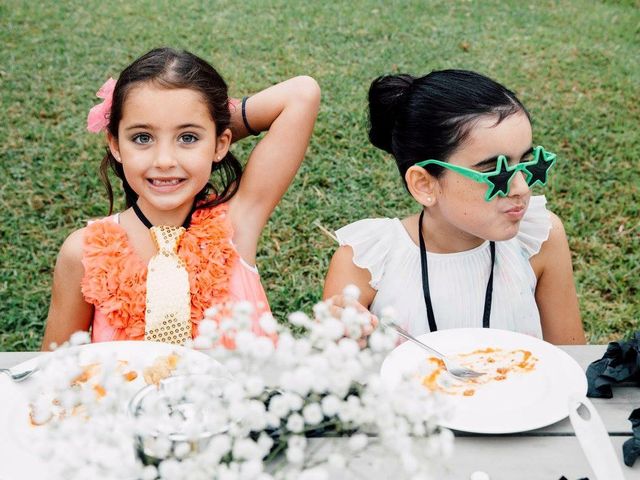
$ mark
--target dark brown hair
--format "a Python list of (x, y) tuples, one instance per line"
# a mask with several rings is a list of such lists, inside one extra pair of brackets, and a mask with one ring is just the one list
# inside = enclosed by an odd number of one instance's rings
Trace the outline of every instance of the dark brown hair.
[[(464, 70), (434, 71), (422, 77), (414, 77), (407, 74), (389, 75), (376, 78), (372, 83), (368, 92), (370, 125), (369, 138), (373, 145), (393, 155), (403, 180), (407, 169), (419, 161), (432, 159), (447, 161), (449, 157), (465, 139), (479, 118), (486, 115), (496, 116), (496, 125), (512, 114), (523, 112), (529, 117), (529, 113), (513, 92), (484, 75)], [(442, 174), (443, 166), (429, 165), (425, 168), (436, 177)]]
[[(118, 127), (122, 117), (123, 109), (128, 94), (132, 88), (142, 83), (151, 83), (169, 89), (190, 89), (200, 93), (216, 125), (217, 132), (222, 132), (230, 126), (230, 113), (228, 107), (228, 89), (224, 80), (210, 64), (189, 52), (165, 47), (152, 50), (136, 60), (122, 71), (114, 89), (112, 105), (107, 129), (114, 138), (118, 139)], [(216, 188), (211, 181), (195, 196), (196, 209), (218, 205), (227, 201), (237, 192), (242, 173), (242, 165), (229, 151), (221, 161), (212, 163), (212, 176), (219, 180), (220, 187)], [(107, 147), (107, 152), (100, 165), (100, 177), (106, 188), (110, 203), (109, 214), (113, 211), (113, 190), (108, 177), (108, 170), (111, 169), (122, 182), (127, 209), (137, 201), (138, 196), (129, 185), (125, 177), (122, 164), (118, 162)], [(204, 201), (211, 195), (215, 196), (212, 200)]]

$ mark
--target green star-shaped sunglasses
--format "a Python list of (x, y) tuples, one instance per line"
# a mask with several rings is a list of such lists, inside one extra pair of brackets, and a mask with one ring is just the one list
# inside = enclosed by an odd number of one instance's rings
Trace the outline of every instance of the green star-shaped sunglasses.
[(533, 160), (522, 162), (509, 167), (506, 155), (498, 155), (495, 171), (488, 172), (482, 172), (438, 160), (427, 160), (416, 163), (417, 166), (424, 167), (431, 164), (435, 164), (453, 171), (477, 182), (486, 183), (488, 187), (485, 200), (490, 201), (497, 195), (505, 197), (509, 194), (511, 182), (517, 172), (521, 170), (527, 183), (531, 187), (537, 184), (546, 185), (549, 169), (556, 163), (556, 154), (546, 151), (541, 145), (532, 149)]

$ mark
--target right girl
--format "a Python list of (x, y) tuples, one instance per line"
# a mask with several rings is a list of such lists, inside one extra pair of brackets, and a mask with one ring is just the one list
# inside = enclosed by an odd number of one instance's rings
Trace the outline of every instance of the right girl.
[[(106, 100), (88, 116), (88, 130), (105, 133), (108, 148), (100, 168), (113, 207), (113, 193), (108, 179), (109, 169), (122, 183), (127, 209), (92, 223), (72, 233), (63, 244), (55, 267), (51, 303), (42, 348), (66, 341), (75, 330), (91, 331), (92, 341), (125, 340), (151, 340), (182, 343), (197, 334), (197, 327), (207, 307), (245, 300), (253, 305), (255, 326), (259, 315), (270, 310), (254, 263), (258, 241), (265, 224), (291, 182), (304, 157), (318, 111), (320, 91), (316, 81), (309, 77), (295, 77), (270, 87), (241, 102), (228, 97), (227, 84), (211, 65), (189, 52), (163, 48), (150, 51), (125, 68), (116, 82), (108, 81), (97, 94)], [(231, 142), (261, 131), (268, 131), (251, 152), (244, 170), (229, 150)]]
[(393, 155), (406, 187), (419, 206), (419, 212), (406, 218), (365, 219), (336, 231), (340, 246), (333, 257), (326, 277), (324, 295), (343, 307), (345, 299), (339, 294), (348, 284), (355, 284), (360, 290), (360, 303), (379, 316), (385, 307), (394, 307), (397, 322), (413, 334), (456, 327), (493, 327), (522, 332), (558, 344), (585, 343), (573, 278), (570, 252), (561, 220), (545, 208), (545, 197), (531, 197), (530, 186), (546, 184), (549, 169), (555, 162), (555, 155), (532, 142), (532, 131), (529, 113), (512, 91), (482, 75), (464, 70), (444, 70), (416, 78), (405, 74), (378, 77), (369, 89), (370, 126), (369, 137), (373, 145)]

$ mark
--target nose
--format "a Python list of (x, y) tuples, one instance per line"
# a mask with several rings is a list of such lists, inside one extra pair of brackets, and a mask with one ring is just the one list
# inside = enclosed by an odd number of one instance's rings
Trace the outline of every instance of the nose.
[(159, 144), (156, 150), (154, 158), (154, 166), (160, 169), (169, 169), (173, 167), (177, 164), (175, 153), (170, 145), (163, 144)]
[(517, 171), (511, 181), (510, 189), (509, 192), (509, 196), (518, 196), (525, 195), (529, 190), (529, 186), (526, 181), (526, 179), (522, 171)]

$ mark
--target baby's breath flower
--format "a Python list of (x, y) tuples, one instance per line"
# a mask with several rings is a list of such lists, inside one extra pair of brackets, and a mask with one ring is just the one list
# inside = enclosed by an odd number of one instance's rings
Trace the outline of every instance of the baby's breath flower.
[(293, 435), (287, 440), (287, 444), (289, 448), (300, 449), (305, 449), (307, 445), (307, 441), (305, 437), (303, 436), (297, 435)]
[(255, 479), (262, 473), (263, 469), (263, 463), (258, 459), (250, 460), (243, 463), (240, 468), (240, 478), (242, 479), (251, 480)]
[(198, 350), (207, 350), (212, 348), (213, 346), (213, 342), (211, 338), (207, 336), (201, 335), (200, 335), (193, 340), (193, 348), (197, 349)]
[(246, 439), (241, 439), (235, 442), (232, 452), (234, 458), (240, 460), (244, 459), (249, 460), (257, 460), (262, 458), (262, 450), (257, 443), (252, 440), (248, 438), (244, 438)]
[(264, 313), (259, 320), (259, 324), (261, 328), (265, 333), (270, 334), (276, 333), (278, 329), (278, 325), (272, 314), (268, 313)]
[(302, 413), (304, 419), (307, 424), (312, 425), (316, 425), (320, 423), (323, 419), (323, 415), (321, 407), (318, 403), (310, 403), (303, 408)]
[(294, 312), (288, 316), (288, 319), (291, 324), (298, 327), (303, 327), (307, 328), (311, 325), (311, 321), (307, 315), (302, 312)]
[(234, 304), (233, 311), (235, 316), (239, 316), (237, 315), (244, 316), (250, 316), (253, 312), (254, 309), (252, 303), (248, 301), (240, 301)]
[[(305, 328), (306, 334), (295, 339), (287, 325), (279, 325), (270, 313), (261, 316), (257, 324), (269, 337), (257, 335), (250, 305), (242, 304), (227, 309), (229, 316), (217, 323), (221, 312), (210, 308), (199, 325), (200, 336), (190, 344), (220, 362), (216, 367), (180, 362), (172, 374), (182, 376), (181, 388), (164, 391), (164, 400), (147, 405), (144, 416), (129, 418), (122, 408), (140, 386), (125, 381), (119, 371), (122, 362), (114, 355), (103, 355), (89, 349), (74, 349), (54, 353), (43, 368), (41, 385), (49, 394), (31, 393), (32, 418), (56, 424), (35, 443), (32, 450), (63, 465), (61, 478), (124, 478), (190, 480), (275, 480), (266, 471), (262, 459), (279, 446), (285, 449), (286, 465), (274, 476), (279, 480), (291, 479), (324, 480), (329, 474), (320, 467), (309, 468), (311, 458), (307, 458), (305, 434), (321, 424), (327, 429), (336, 424), (341, 431), (355, 432), (348, 441), (349, 450), (355, 452), (365, 449), (369, 439), (362, 431), (376, 431), (380, 442), (395, 454), (398, 464), (413, 478), (425, 477), (430, 462), (451, 455), (453, 437), (450, 431), (436, 429), (439, 419), (449, 411), (444, 403), (415, 382), (416, 372), (407, 370), (392, 392), (376, 375), (368, 376), (396, 344), (395, 334), (387, 329), (377, 329), (368, 338), (368, 346), (361, 350), (358, 342), (371, 323), (370, 315), (351, 306), (342, 310), (341, 318), (334, 318), (326, 301), (314, 306), (314, 321), (300, 311), (289, 316), (290, 325)], [(352, 455), (338, 452), (312, 462), (340, 471), (348, 470)], [(80, 365), (101, 363), (103, 369), (87, 382), (70, 389), (70, 382), (84, 372)], [(135, 456), (131, 443), (138, 437), (146, 454), (160, 460), (158, 468), (143, 466)], [(54, 397), (58, 409), (72, 409), (81, 403), (83, 416), (69, 416), (58, 422), (51, 422)], [(133, 358), (127, 368), (139, 372), (147, 366), (149, 361)], [(343, 293), (348, 301), (357, 300), (359, 291), (352, 289)], [(223, 334), (235, 344), (235, 349), (227, 349), (220, 338)], [(184, 435), (188, 442), (170, 441), (172, 432)], [(98, 397), (93, 382), (98, 382), (107, 393)], [(427, 438), (417, 449), (413, 442), (413, 436)], [(214, 433), (208, 443), (201, 440), (203, 432)], [(174, 407), (185, 403), (191, 406), (185, 412)]]
[(333, 318), (328, 318), (322, 322), (323, 330), (324, 335), (327, 340), (335, 341), (341, 338), (344, 334), (344, 324), (340, 320)]
[(314, 317), (318, 320), (322, 320), (326, 318), (330, 317), (330, 310), (329, 306), (327, 302), (319, 302), (313, 306)]
[(143, 468), (141, 475), (141, 480), (155, 480), (157, 477), (158, 473), (156, 467), (152, 465), (148, 465)]
[(290, 410), (295, 412), (301, 410), (304, 404), (304, 400), (298, 394), (289, 392), (285, 394), (286, 400)]
[(200, 336), (204, 336), (206, 337), (213, 338), (217, 335), (218, 327), (217, 323), (213, 320), (206, 318), (199, 323), (198, 328), (198, 332)]
[(332, 417), (336, 415), (339, 410), (341, 403), (340, 399), (334, 395), (327, 395), (322, 399), (321, 403), (321, 407), (324, 415), (328, 417)]
[(346, 286), (343, 290), (343, 294), (346, 300), (351, 301), (357, 301), (359, 298), (360, 294), (360, 290), (356, 285), (352, 284)]
[(274, 347), (273, 342), (269, 339), (265, 337), (259, 337), (255, 339), (253, 345), (253, 349), (252, 353), (255, 359), (259, 361), (265, 361), (272, 355), (274, 351)]
[(339, 347), (345, 358), (354, 358), (359, 353), (360, 349), (358, 345), (357, 341), (350, 338), (342, 338), (338, 343)]
[(365, 448), (368, 442), (368, 439), (366, 435), (361, 433), (359, 433), (350, 437), (348, 444), (350, 449), (355, 452), (359, 451)]
[(167, 459), (160, 464), (158, 469), (162, 479), (171, 480), (177, 479), (182, 477), (181, 472), (180, 463), (173, 459)]
[(224, 387), (223, 394), (225, 398), (230, 404), (239, 403), (245, 396), (245, 392), (241, 384), (235, 382), (231, 382)]
[(278, 418), (283, 418), (289, 413), (290, 409), (290, 404), (286, 396), (282, 395), (276, 395), (271, 398), (269, 405), (269, 412), (274, 413)]
[(230, 451), (232, 447), (232, 443), (230, 437), (227, 435), (221, 434), (223, 435), (216, 435), (211, 441), (208, 446), (207, 450), (217, 454), (221, 457), (225, 455)]
[(289, 462), (295, 465), (299, 465), (303, 463), (304, 459), (304, 449), (298, 448), (288, 448), (286, 452), (286, 457)]
[(91, 338), (89, 332), (85, 331), (77, 331), (70, 336), (69, 342), (72, 346), (76, 346), (91, 343)]
[(244, 385), (247, 395), (251, 397), (255, 397), (259, 395), (264, 391), (265, 385), (264, 380), (260, 377), (256, 375), (251, 375), (245, 380)]
[(268, 435), (266, 433), (262, 432), (258, 438), (257, 442), (258, 446), (262, 449), (263, 455), (264, 456), (268, 454), (274, 443), (273, 439)]
[(185, 458), (191, 451), (191, 446), (189, 443), (185, 442), (180, 442), (174, 446), (174, 455), (179, 459)]
[(288, 419), (287, 418), (286, 428), (293, 433), (301, 433), (304, 429), (304, 420), (302, 416), (296, 413), (290, 415)]

